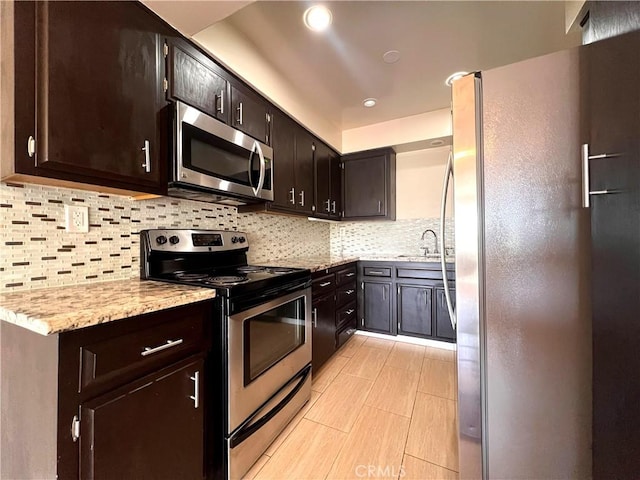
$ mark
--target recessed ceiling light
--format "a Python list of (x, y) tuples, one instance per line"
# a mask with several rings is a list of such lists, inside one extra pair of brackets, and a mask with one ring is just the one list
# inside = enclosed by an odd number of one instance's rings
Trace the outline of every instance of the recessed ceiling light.
[(389, 64), (396, 63), (400, 58), (400, 52), (396, 50), (390, 50), (383, 54), (383, 60), (384, 62)]
[(368, 98), (363, 101), (364, 108), (365, 107), (370, 108), (375, 106), (377, 102), (378, 101), (374, 98)]
[(446, 85), (450, 87), (454, 81), (468, 74), (469, 72), (464, 71), (460, 71), (452, 74), (446, 79), (445, 84)]
[(323, 31), (328, 28), (332, 21), (332, 15), (329, 9), (321, 5), (315, 5), (306, 10), (303, 16), (304, 24), (310, 29), (314, 31)]

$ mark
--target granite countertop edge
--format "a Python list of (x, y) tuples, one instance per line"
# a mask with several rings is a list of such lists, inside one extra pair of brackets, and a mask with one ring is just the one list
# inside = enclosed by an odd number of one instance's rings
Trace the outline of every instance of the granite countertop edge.
[[(342, 256), (336, 255), (322, 256), (312, 256), (292, 257), (284, 258), (269, 262), (273, 266), (305, 268), (309, 269), (313, 273), (319, 271), (359, 261), (401, 262), (418, 263), (440, 263), (439, 257), (435, 256), (402, 256), (394, 254), (377, 254), (375, 255), (362, 254), (358, 255), (348, 255)], [(448, 257), (446, 263), (454, 264), (454, 257)]]
[(215, 291), (211, 289), (135, 279), (56, 287), (0, 294), (0, 320), (14, 324), (41, 335), (52, 335), (144, 314), (151, 313), (215, 298)]

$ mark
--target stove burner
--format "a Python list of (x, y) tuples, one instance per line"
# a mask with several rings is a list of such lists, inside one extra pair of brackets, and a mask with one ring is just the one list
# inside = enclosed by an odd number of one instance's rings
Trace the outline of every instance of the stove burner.
[(208, 277), (204, 282), (217, 285), (229, 286), (236, 285), (250, 281), (248, 278), (243, 276), (228, 275), (225, 276)]
[(206, 279), (208, 276), (207, 274), (197, 273), (178, 272), (174, 274), (176, 279), (178, 280), (191, 281), (198, 281)]
[(266, 269), (268, 273), (277, 274), (286, 274), (291, 273), (296, 271), (297, 270), (293, 268), (279, 267), (271, 267)]
[(237, 271), (241, 273), (250, 273), (261, 272), (266, 270), (266, 268), (261, 266), (256, 266), (246, 265), (248, 266), (243, 266), (237, 267)]

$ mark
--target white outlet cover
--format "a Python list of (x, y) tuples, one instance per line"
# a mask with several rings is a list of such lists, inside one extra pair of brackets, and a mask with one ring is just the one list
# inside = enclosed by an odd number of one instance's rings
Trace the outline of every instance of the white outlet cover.
[(87, 233), (89, 230), (89, 215), (87, 206), (69, 205), (65, 205), (65, 228), (67, 232)]

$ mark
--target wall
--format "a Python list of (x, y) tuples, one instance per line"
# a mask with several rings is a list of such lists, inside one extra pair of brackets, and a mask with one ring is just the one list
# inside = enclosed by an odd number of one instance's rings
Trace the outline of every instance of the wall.
[[(139, 277), (139, 231), (148, 228), (196, 228), (246, 231), (250, 245), (249, 260), (256, 263), (297, 255), (324, 254), (329, 253), (329, 224), (310, 221), (304, 218), (286, 217), (262, 214), (238, 214), (235, 207), (165, 197), (137, 202), (128, 197), (52, 187), (17, 184), (0, 184), (0, 284), (2, 292), (132, 278)], [(90, 229), (88, 233), (69, 233), (64, 230), (64, 204), (86, 205), (89, 209)]]

